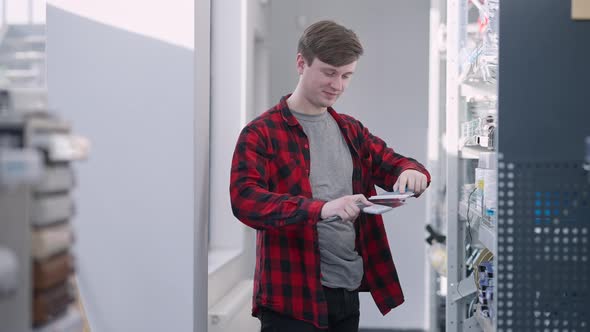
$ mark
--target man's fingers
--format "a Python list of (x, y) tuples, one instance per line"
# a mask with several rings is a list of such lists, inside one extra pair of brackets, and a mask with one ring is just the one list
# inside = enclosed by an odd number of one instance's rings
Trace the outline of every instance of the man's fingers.
[(403, 174), (402, 174), (399, 179), (398, 182), (399, 182), (399, 186), (398, 189), (400, 193), (405, 193), (407, 182), (407, 176)]
[(344, 221), (349, 221), (355, 219), (358, 214), (359, 213), (354, 211), (356, 208), (358, 211), (358, 207), (350, 205), (348, 205), (344, 207), (343, 216), (341, 216), (343, 222)]
[(347, 212), (344, 209), (342, 210), (338, 213), (338, 216), (342, 219), (340, 220), (345, 221), (349, 219), (349, 216)]
[(395, 183), (393, 187), (393, 191), (397, 191), (399, 187), (399, 178)]
[(355, 195), (357, 198), (357, 202), (359, 203), (363, 203), (361, 204), (365, 205), (369, 206), (374, 204), (368, 200), (364, 195), (360, 194), (359, 195)]
[(408, 179), (407, 185), (407, 189), (411, 191), (416, 191), (416, 185), (415, 187), (416, 181), (416, 180), (415, 176), (409, 176)]
[(345, 220), (350, 220), (355, 215), (354, 208), (352, 205), (348, 205), (344, 207), (344, 211), (346, 215), (346, 218), (342, 218)]

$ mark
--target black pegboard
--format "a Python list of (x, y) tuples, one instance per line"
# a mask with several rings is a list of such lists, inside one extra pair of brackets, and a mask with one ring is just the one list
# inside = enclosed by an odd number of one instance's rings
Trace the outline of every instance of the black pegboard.
[(571, 1), (551, 0), (509, 0), (500, 2), (499, 115), (498, 149), (500, 157), (498, 174), (497, 281), (497, 330), (512, 332), (573, 332), (590, 331), (590, 187), (588, 173), (582, 168), (585, 155), (585, 138), (590, 135), (590, 107), (588, 101), (590, 90), (590, 21), (575, 21), (571, 19)]
[(519, 163), (504, 160), (499, 163), (498, 196), (499, 211), (497, 267), (498, 271), (497, 300), (497, 321), (498, 331), (522, 332), (527, 331), (590, 331), (590, 188), (586, 173), (579, 162)]

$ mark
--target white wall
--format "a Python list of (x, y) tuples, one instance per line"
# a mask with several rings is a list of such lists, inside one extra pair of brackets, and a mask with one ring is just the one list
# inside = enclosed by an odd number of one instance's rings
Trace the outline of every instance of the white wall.
[[(268, 63), (256, 61), (255, 55), (263, 53), (256, 49), (256, 36), (262, 40), (266, 37), (268, 6), (260, 1), (236, 0), (220, 0), (212, 2), (211, 33), (211, 128), (210, 246), (208, 292), (208, 306), (218, 308), (220, 303), (227, 303), (232, 296), (231, 289), (240, 282), (253, 277), (255, 258), (255, 232), (238, 221), (232, 214), (229, 193), (229, 182), (232, 156), (239, 133), (245, 124), (251, 120), (257, 112), (254, 106), (267, 96), (267, 80), (262, 73), (267, 73)], [(251, 300), (240, 304), (241, 311), (232, 313), (233, 321), (215, 324), (216, 320), (210, 317), (209, 326), (216, 331), (233, 331), (232, 326), (239, 326), (244, 331), (258, 330), (259, 324), (256, 318), (251, 317)]]
[[(51, 0), (47, 12), (48, 87), (51, 107), (73, 122), (75, 131), (91, 139), (92, 147), (89, 161), (78, 165), (77, 214), (75, 218), (77, 269), (83, 300), (93, 331), (193, 331), (193, 320), (194, 168), (194, 54), (193, 50), (194, 20), (191, 0), (138, 2), (103, 1), (97, 3)], [(119, 22), (111, 21), (118, 15), (125, 16)], [(180, 36), (170, 31), (181, 31)]]
[[(386, 0), (354, 1), (324, 0), (320, 1), (308, 0), (295, 1), (285, 0), (273, 0), (271, 13), (271, 99), (275, 102), (283, 95), (293, 91), (298, 79), (295, 64), (297, 41), (304, 27), (319, 19), (333, 19), (353, 29), (358, 34), (365, 49), (365, 54), (360, 60), (354, 77), (348, 90), (335, 106), (336, 111), (350, 114), (361, 120), (373, 133), (382, 138), (399, 153), (413, 157), (426, 164), (428, 95), (429, 0), (401, 0), (396, 1)], [(426, 254), (424, 226), (425, 222), (425, 200), (421, 198), (400, 209), (392, 211), (384, 216), (389, 240), (407, 302), (384, 317), (379, 313), (370, 295), (364, 293), (361, 298), (361, 327), (427, 329), (428, 311), (425, 263)], [(301, 27), (298, 22), (304, 23)]]
[(209, 233), (208, 229), (209, 219), (210, 149), (210, 80), (211, 4), (211, 0), (200, 0), (195, 3), (195, 120), (195, 130), (194, 134), (195, 148), (195, 204), (194, 209), (196, 218), (195, 223), (194, 248), (195, 252), (194, 279), (194, 332), (207, 331), (208, 307), (207, 299), (208, 295), (208, 269), (204, 268), (208, 265), (208, 241)]
[[(194, 39), (195, 33), (194, 24), (195, 0), (174, 0), (170, 1), (158, 0), (145, 1), (141, 0), (127, 0), (123, 1), (115, 0), (89, 1), (65, 0), (45, 0), (53, 7), (60, 8), (82, 17), (133, 33), (145, 36), (189, 49), (194, 49)], [(8, 0), (12, 1), (24, 1), (22, 0)]]
[(24, 24), (31, 23), (40, 24), (45, 23), (45, 14), (46, 0), (0, 0), (0, 24)]
[(265, 89), (259, 89), (255, 84), (255, 77), (260, 74), (255, 71), (255, 36), (266, 37), (266, 6), (261, 5), (259, 1), (236, 0), (220, 0), (212, 2), (211, 66), (211, 179), (210, 244), (212, 250), (241, 249), (254, 239), (247, 239), (248, 243), (244, 242), (243, 232), (252, 232), (240, 223), (232, 214), (229, 193), (229, 181), (232, 156), (240, 130), (256, 115), (255, 102), (258, 94), (264, 97)]
[(248, 29), (246, 1), (224, 0), (212, 1), (211, 66), (211, 178), (210, 243), (212, 249), (240, 249), (243, 242), (243, 228), (234, 217), (231, 208), (229, 197), (229, 183), (232, 155), (238, 135), (246, 121), (248, 101), (250, 97), (247, 93), (247, 62), (250, 58), (247, 53)]

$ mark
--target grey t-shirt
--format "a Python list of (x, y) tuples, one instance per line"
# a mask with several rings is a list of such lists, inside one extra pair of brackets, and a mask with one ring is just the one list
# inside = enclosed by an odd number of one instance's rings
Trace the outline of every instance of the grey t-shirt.
[[(313, 198), (328, 201), (353, 193), (352, 188), (352, 178), (353, 168), (351, 155), (347, 144), (336, 122), (328, 112), (317, 115), (309, 115), (291, 111), (297, 119), (308, 137), (310, 148), (310, 180), (312, 188)], [(359, 288), (363, 275), (363, 265), (362, 260), (355, 248), (355, 230), (353, 222), (339, 222), (325, 223), (320, 221), (317, 225), (321, 260), (322, 285), (333, 288), (342, 288), (353, 290)]]

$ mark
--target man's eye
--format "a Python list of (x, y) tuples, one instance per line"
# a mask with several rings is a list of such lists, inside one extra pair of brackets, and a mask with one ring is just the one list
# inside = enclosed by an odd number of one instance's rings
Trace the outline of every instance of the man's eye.
[(327, 75), (325, 76), (332, 77), (336, 74), (333, 72), (326, 72), (325, 74)]

